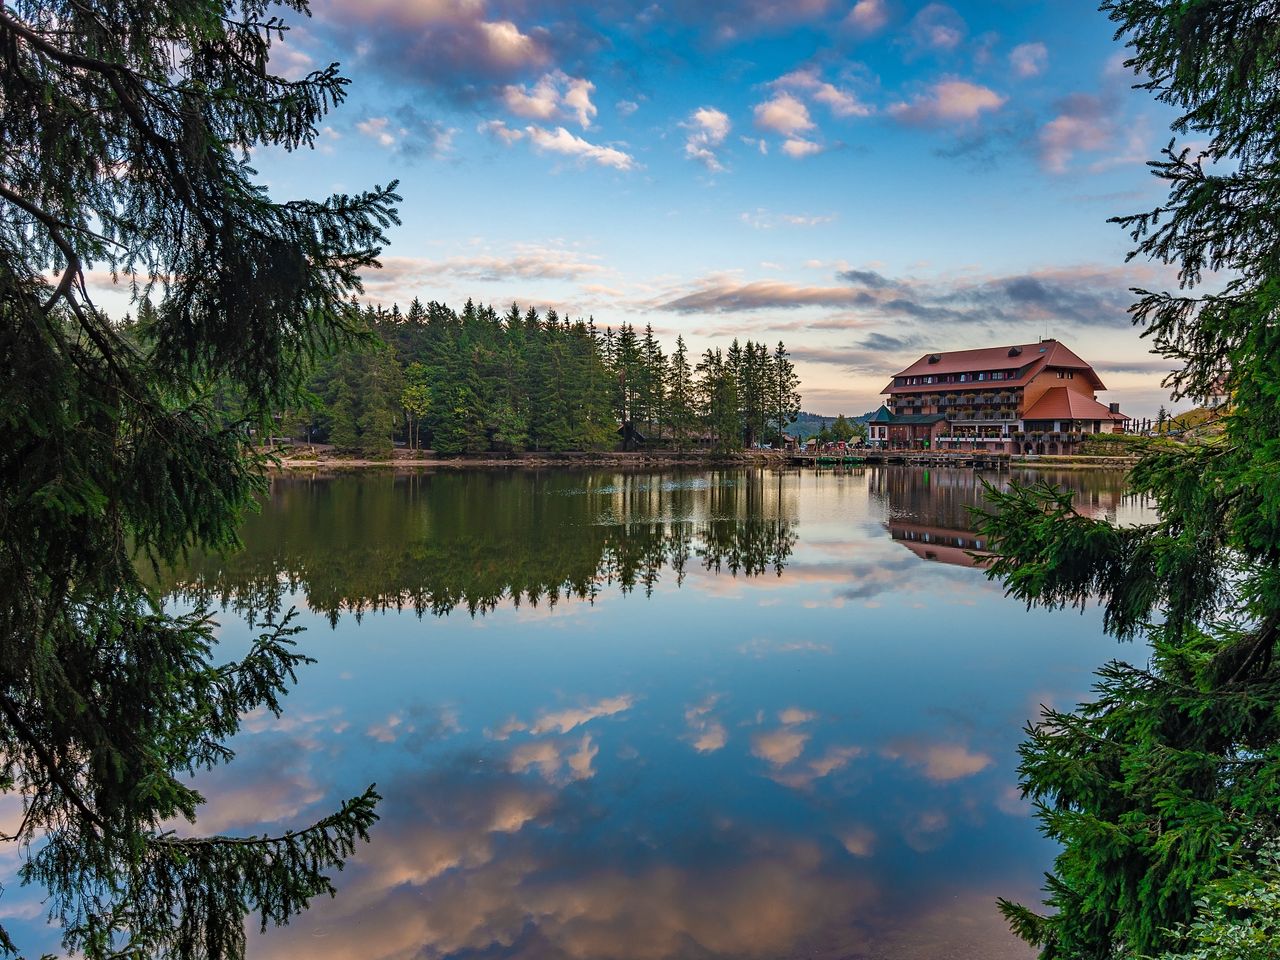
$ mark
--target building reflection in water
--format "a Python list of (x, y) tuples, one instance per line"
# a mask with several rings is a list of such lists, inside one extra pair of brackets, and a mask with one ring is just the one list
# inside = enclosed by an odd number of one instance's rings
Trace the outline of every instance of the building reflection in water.
[(989, 553), (985, 539), (977, 532), (972, 510), (983, 505), (987, 483), (1006, 490), (1011, 480), (1026, 484), (1044, 480), (1071, 488), (1075, 509), (1086, 516), (1116, 520), (1126, 506), (1121, 477), (1116, 471), (1018, 471), (996, 474), (966, 469), (932, 468), (911, 470), (880, 469), (870, 472), (869, 489), (887, 504), (885, 526), (891, 538), (924, 560), (965, 567), (983, 566)]

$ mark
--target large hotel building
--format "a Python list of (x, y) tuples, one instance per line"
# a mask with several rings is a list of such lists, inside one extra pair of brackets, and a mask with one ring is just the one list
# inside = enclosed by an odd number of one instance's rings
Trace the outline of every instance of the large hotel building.
[(1073, 452), (1081, 439), (1090, 434), (1121, 432), (1126, 418), (1115, 403), (1106, 405), (1097, 401), (1095, 392), (1106, 389), (1090, 365), (1057, 340), (1047, 338), (1037, 343), (929, 354), (896, 375), (883, 392), (889, 398), (867, 424), (872, 445), (898, 449), (979, 450), (1018, 453), (1064, 454)]

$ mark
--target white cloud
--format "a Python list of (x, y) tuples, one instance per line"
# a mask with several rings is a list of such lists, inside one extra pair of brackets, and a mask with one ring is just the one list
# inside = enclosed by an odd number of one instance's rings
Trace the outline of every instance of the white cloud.
[(540, 150), (564, 155), (625, 171), (633, 169), (636, 163), (630, 154), (612, 147), (603, 146), (591, 143), (569, 132), (563, 127), (557, 127), (554, 132), (535, 126), (527, 126), (525, 131), (534, 145)]
[(355, 123), (356, 130), (388, 149), (394, 147), (404, 156), (415, 157), (424, 155), (438, 157), (449, 152), (456, 129), (445, 127), (441, 122), (422, 116), (413, 105), (403, 105), (394, 112), (394, 116), (370, 117)]
[(1072, 156), (1076, 151), (1094, 151), (1104, 149), (1111, 143), (1113, 132), (1109, 124), (1101, 118), (1064, 113), (1056, 117), (1042, 128), (1039, 135), (1040, 158), (1045, 169), (1053, 173), (1064, 173), (1068, 170)]
[(342, 134), (337, 131), (331, 126), (325, 126), (320, 129), (317, 145), (317, 149), (320, 153), (331, 156), (334, 152), (334, 142), (342, 139)]
[(598, 718), (611, 716), (627, 711), (633, 706), (635, 698), (628, 694), (603, 699), (595, 703), (541, 714), (529, 729), (534, 735), (550, 732), (566, 733), (579, 726)]
[(941, 3), (931, 3), (921, 9), (913, 19), (910, 26), (910, 34), (918, 47), (946, 52), (956, 49), (966, 36), (967, 27), (963, 19), (953, 8)]
[(301, 79), (311, 72), (314, 66), (313, 58), (305, 52), (296, 47), (285, 44), (279, 44), (272, 47), (270, 59), (271, 68), (279, 72), (288, 79), (295, 80)]
[(481, 122), (477, 127), (477, 131), (488, 135), (503, 142), (508, 146), (524, 138), (525, 134), (520, 130), (507, 127), (504, 121), (497, 119)]
[(550, 119), (556, 115), (559, 103), (559, 94), (551, 75), (546, 75), (529, 91), (523, 84), (506, 86), (503, 91), (503, 101), (510, 111), (522, 117), (544, 120)]
[(823, 104), (829, 108), (834, 116), (841, 118), (870, 116), (874, 112), (871, 107), (861, 102), (854, 93), (822, 80), (817, 70), (813, 68), (803, 68), (784, 75), (776, 80), (770, 85), (776, 88), (804, 91), (815, 101)]
[(823, 148), (818, 143), (797, 138), (790, 138), (785, 141), (781, 148), (784, 153), (793, 158), (800, 158), (822, 152)]
[(885, 26), (889, 18), (889, 14), (884, 0), (857, 0), (846, 19), (846, 23), (862, 34), (867, 35), (873, 34)]
[(520, 744), (513, 749), (508, 759), (508, 769), (514, 773), (521, 773), (536, 768), (544, 778), (550, 782), (554, 781), (563, 763), (560, 750), (557, 744), (549, 740), (541, 740)]
[(593, 83), (585, 79), (571, 77), (559, 70), (543, 75), (531, 89), (523, 84), (511, 84), (503, 88), (502, 100), (511, 112), (523, 117), (545, 121), (558, 117), (573, 118), (583, 130), (589, 128), (598, 111), (590, 97), (595, 88)]
[(380, 270), (370, 272), (364, 278), (366, 289), (371, 297), (381, 302), (409, 299), (425, 286), (438, 285), (441, 278), (491, 282), (517, 281), (525, 287), (529, 281), (598, 279), (611, 271), (594, 255), (555, 245), (523, 244), (512, 249), (482, 250), (438, 259), (396, 256), (384, 256)]
[(533, 39), (526, 35), (511, 21), (503, 21), (491, 22), (483, 21), (478, 24), (482, 35), (487, 43), (490, 54), (497, 63), (515, 66), (537, 61), (542, 56)]
[(797, 707), (789, 707), (779, 712), (778, 716), (779, 722), (785, 725), (793, 725), (805, 723), (816, 719), (817, 715), (815, 712), (807, 711)]
[(597, 115), (597, 109), (590, 99), (591, 92), (595, 89), (594, 84), (584, 79), (578, 78), (569, 78), (566, 90), (563, 97), (563, 103), (576, 117), (580, 126), (585, 129), (589, 128), (591, 120)]
[(397, 132), (404, 132), (391, 126), (391, 120), (387, 117), (371, 117), (356, 123), (356, 129), (363, 134), (374, 140), (384, 147), (392, 147), (397, 141)]
[(922, 124), (972, 121), (983, 113), (997, 110), (1007, 102), (1007, 98), (984, 86), (960, 79), (946, 79), (934, 84), (924, 93), (915, 97), (910, 103), (899, 102), (889, 107), (889, 114), (904, 122)]
[(685, 141), (685, 153), (687, 157), (700, 161), (711, 171), (720, 171), (724, 169), (715, 150), (722, 145), (731, 128), (731, 123), (727, 114), (713, 107), (700, 107), (681, 125), (690, 131)]
[(538, 740), (518, 745), (512, 751), (508, 759), (508, 769), (513, 773), (523, 773), (533, 769), (549, 783), (558, 784), (592, 778), (594, 774), (593, 762), (599, 751), (589, 734), (584, 734), (570, 753), (570, 745), (552, 740)]
[(698, 753), (709, 753), (723, 748), (727, 742), (727, 731), (723, 723), (709, 714), (719, 699), (718, 695), (713, 694), (706, 697), (701, 703), (688, 707), (685, 712), (685, 719), (689, 729), (686, 738)]
[(936, 782), (944, 782), (971, 776), (989, 767), (994, 761), (988, 754), (971, 751), (961, 744), (924, 743), (906, 742), (885, 748), (882, 755), (891, 760), (900, 759), (921, 771), (925, 777)]
[(809, 767), (815, 778), (822, 778), (838, 770), (842, 769), (864, 752), (861, 747), (850, 745), (829, 748), (822, 756), (810, 762)]
[(1013, 48), (1009, 55), (1009, 61), (1015, 75), (1021, 78), (1028, 78), (1037, 76), (1045, 70), (1048, 60), (1048, 50), (1045, 44), (1041, 42), (1021, 44)]
[(783, 766), (797, 759), (802, 753), (811, 734), (784, 727), (767, 733), (758, 733), (752, 737), (752, 754), (766, 760), (775, 766)]
[(757, 105), (754, 109), (755, 121), (758, 126), (788, 137), (805, 132), (814, 128), (808, 109), (802, 101), (787, 93), (778, 93), (771, 99)]
[(397, 738), (397, 729), (404, 720), (399, 714), (391, 714), (384, 722), (370, 725), (366, 731), (366, 735), (380, 742), (387, 743), (395, 742)]
[(615, 104), (615, 108), (621, 116), (629, 116), (634, 113), (640, 108), (638, 102), (627, 100), (620, 100)]
[[(782, 226), (811, 227), (833, 222), (837, 219), (835, 214), (814, 215), (804, 214), (774, 214), (763, 207), (758, 209), (740, 214), (740, 220), (753, 228), (767, 230)], [(783, 652), (806, 649), (814, 649), (818, 645), (808, 644), (792, 643), (773, 645), (773, 649)], [(750, 646), (755, 649), (763, 649), (764, 641), (754, 641)], [(747, 652), (748, 645), (739, 648), (740, 652)]]
[(567, 756), (567, 765), (571, 780), (581, 780), (590, 778), (594, 775), (593, 762), (599, 751), (599, 747), (595, 746), (589, 734), (584, 734), (577, 750)]

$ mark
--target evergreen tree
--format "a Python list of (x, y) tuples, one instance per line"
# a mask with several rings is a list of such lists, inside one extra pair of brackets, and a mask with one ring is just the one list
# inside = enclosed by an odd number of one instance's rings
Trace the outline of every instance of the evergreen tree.
[[(1140, 666), (1116, 661), (1099, 671), (1094, 700), (1072, 711), (1050, 710), (1029, 731), (1020, 769), (1024, 793), (1035, 800), (1043, 831), (1062, 846), (1047, 887), (1049, 914), (1004, 902), (1013, 929), (1051, 958), (1136, 957), (1183, 950), (1186, 928), (1213, 887), (1254, 871), (1280, 839), (1280, 508), (1280, 325), (1275, 321), (1280, 283), (1280, 235), (1273, 226), (1280, 203), (1280, 34), (1273, 5), (1239, 0), (1195, 3), (1108, 0), (1103, 5), (1131, 49), (1128, 65), (1158, 99), (1181, 111), (1174, 130), (1204, 143), (1197, 153), (1170, 144), (1152, 170), (1168, 187), (1168, 199), (1154, 212), (1118, 218), (1137, 244), (1133, 254), (1178, 267), (1180, 293), (1139, 291), (1132, 315), (1174, 370), (1166, 381), (1175, 397), (1201, 402), (1225, 386), (1234, 403), (1215, 442), (1152, 443), (1131, 473), (1132, 488), (1158, 506), (1158, 520), (1142, 526), (1117, 526), (1076, 513), (1067, 495), (1046, 486), (1018, 486), (993, 498), (995, 509), (983, 526), (999, 557), (990, 569), (1015, 597), (1052, 607), (1102, 602), (1106, 627), (1118, 637), (1148, 639)], [(1216, 292), (1197, 291), (1211, 270)]]
[(682, 336), (678, 336), (675, 350), (671, 358), (669, 378), (669, 417), (677, 447), (682, 450), (687, 448), (690, 436), (697, 427), (696, 397), (693, 379), (693, 371), (688, 361), (687, 349)]
[(666, 364), (662, 349), (654, 336), (651, 324), (647, 324), (641, 346), (642, 354), (641, 398), (642, 413), (640, 419), (651, 425), (657, 440), (662, 440), (666, 403), (667, 386), (665, 382)]
[(801, 406), (800, 383), (783, 342), (779, 341), (773, 352), (769, 381), (768, 417), (775, 426), (780, 440), (788, 425), (795, 422), (799, 415)]
[(390, 347), (382, 345), (362, 355), (360, 410), (358, 418), (359, 438), (358, 447), (362, 456), (378, 458), (388, 456), (393, 449), (394, 433), (400, 419), (400, 400), (403, 389), (402, 373)]
[[(332, 66), (291, 81), (271, 74), (269, 53), (282, 31), (274, 3), (200, 0), (11, 0), (0, 7), (0, 421), (6, 441), (0, 454), (0, 790), (21, 797), (25, 813), (7, 849), (24, 860), (23, 878), (44, 886), (67, 953), (89, 957), (241, 957), (249, 912), (265, 925), (285, 922), (318, 895), (334, 892), (327, 874), (344, 862), (376, 818), (372, 789), (310, 827), (262, 837), (203, 837), (171, 832), (171, 821), (197, 819), (202, 799), (187, 783), (190, 772), (230, 760), (227, 743), (251, 709), (275, 711), (304, 657), (293, 651), (288, 617), (270, 621), (239, 663), (216, 664), (214, 625), (203, 615), (166, 613), (145, 589), (134, 559), (164, 564), (192, 547), (229, 548), (241, 510), (264, 485), (249, 430), (295, 402), (314, 356), (354, 331), (348, 300), (377, 256), (394, 213), (394, 186), (359, 195), (274, 203), (242, 158), (250, 149), (311, 146), (326, 110), (343, 99), (345, 81)], [(133, 337), (112, 326), (91, 301), (84, 270), (90, 264), (142, 279), (142, 294), (163, 292)], [(218, 409), (218, 392), (236, 396), (235, 408)], [(0, 928), (0, 950), (19, 949)], [(305, 12), (305, 0), (280, 5)]]
[(617, 392), (615, 401), (616, 417), (621, 424), (631, 423), (637, 419), (637, 399), (643, 378), (641, 367), (641, 348), (631, 324), (623, 323), (620, 328), (616, 343), (614, 366), (617, 384)]
[(332, 381), (333, 391), (328, 404), (327, 429), (329, 443), (343, 451), (354, 451), (359, 448), (360, 440), (356, 394), (356, 389), (353, 383), (353, 375), (356, 371), (352, 367), (343, 366)]
[(697, 389), (702, 411), (702, 418), (713, 438), (715, 449), (720, 452), (730, 452), (742, 449), (742, 428), (737, 386), (738, 378), (722, 351), (708, 349), (696, 369), (699, 375)]

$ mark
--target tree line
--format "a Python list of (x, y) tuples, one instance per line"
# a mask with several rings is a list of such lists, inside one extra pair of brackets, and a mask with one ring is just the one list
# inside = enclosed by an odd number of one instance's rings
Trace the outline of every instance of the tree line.
[(317, 363), (309, 384), (309, 401), (281, 413), (278, 427), (293, 438), (330, 443), (341, 449), (375, 457), (388, 455), (396, 443), (449, 455), (493, 451), (578, 451), (649, 446), (681, 450), (707, 448), (722, 452), (778, 441), (800, 410), (799, 381), (785, 345), (733, 341), (727, 349), (707, 349), (700, 358), (691, 357), (682, 336), (668, 355), (648, 325), (641, 332), (629, 323), (600, 329), (594, 322), (512, 304), (504, 313), (468, 300), (461, 311), (415, 298), (406, 310), (368, 305), (358, 308), (364, 336)]

